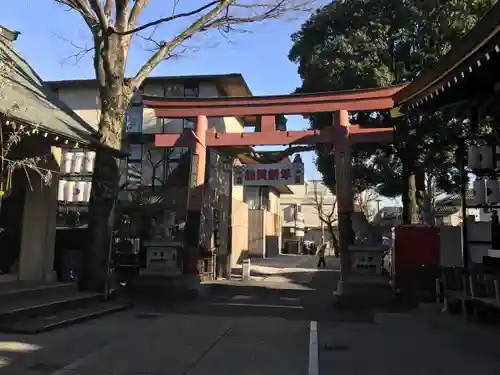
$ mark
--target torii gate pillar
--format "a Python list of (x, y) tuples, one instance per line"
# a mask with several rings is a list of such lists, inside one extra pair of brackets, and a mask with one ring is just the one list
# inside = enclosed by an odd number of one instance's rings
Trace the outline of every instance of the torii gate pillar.
[(190, 151), (192, 153), (191, 170), (191, 175), (189, 181), (189, 188), (187, 210), (187, 216), (185, 234), (185, 247), (183, 256), (183, 274), (190, 275), (196, 277), (197, 273), (199, 258), (200, 233), (202, 225), (203, 195), (205, 188), (205, 179), (207, 154), (206, 135), (208, 128), (208, 120), (206, 116), (197, 116), (194, 132), (195, 136)]
[(335, 139), (334, 148), (335, 175), (336, 183), (337, 205), (339, 236), (341, 271), (341, 281), (345, 281), (349, 276), (351, 269), (350, 255), (348, 249), (354, 242), (354, 232), (352, 226), (352, 216), (354, 209), (352, 187), (352, 175), (351, 171), (352, 167), (349, 137), (349, 116), (347, 110), (341, 110), (333, 114), (333, 126), (343, 129)]

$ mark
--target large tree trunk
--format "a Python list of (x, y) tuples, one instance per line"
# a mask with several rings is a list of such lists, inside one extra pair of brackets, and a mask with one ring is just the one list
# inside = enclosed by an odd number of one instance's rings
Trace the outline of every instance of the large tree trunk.
[(426, 217), (425, 207), (424, 206), (425, 202), (424, 202), (426, 194), (425, 181), (425, 171), (422, 166), (416, 166), (415, 181), (416, 185), (415, 200), (417, 205), (418, 213), (418, 222), (425, 223)]
[(432, 201), (433, 192), (432, 191), (432, 178), (428, 176), (428, 175), (422, 166), (418, 170), (416, 177), (417, 177), (417, 197), (416, 195), (417, 202), (420, 212), (420, 216), (422, 223), (427, 225), (434, 226), (434, 215)]
[[(111, 247), (111, 238), (114, 221), (114, 204), (117, 197), (119, 178), (119, 161), (109, 151), (101, 150), (96, 156), (92, 182), (92, 194), (89, 204), (89, 245), (83, 259), (83, 267), (81, 277), (81, 286), (83, 290), (102, 292), (105, 288), (108, 272)], [(110, 85), (100, 90), (101, 107), (102, 109), (99, 127), (104, 145), (121, 150), (126, 110), (130, 96), (126, 94), (124, 83)]]
[(417, 150), (415, 136), (410, 135), (410, 129), (409, 122), (405, 120), (399, 123), (399, 128), (397, 128), (401, 137), (401, 143), (399, 149), (399, 153), (402, 164), (403, 190), (402, 194), (403, 212), (403, 224), (411, 224), (418, 223), (419, 219), (416, 195), (417, 190), (416, 171), (416, 156)]
[(404, 183), (404, 188), (402, 196), (403, 210), (403, 224), (414, 224), (419, 222), (418, 206), (416, 196), (416, 174), (411, 169), (411, 164), (405, 167), (403, 163)]

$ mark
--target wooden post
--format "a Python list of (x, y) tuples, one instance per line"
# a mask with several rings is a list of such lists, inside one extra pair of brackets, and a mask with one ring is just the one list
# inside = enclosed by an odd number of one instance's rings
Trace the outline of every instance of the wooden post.
[(333, 126), (340, 128), (341, 130), (335, 140), (334, 148), (337, 202), (340, 252), (341, 270), (341, 280), (345, 282), (351, 272), (351, 262), (348, 247), (354, 243), (354, 234), (352, 226), (353, 201), (351, 163), (351, 157), (349, 139), (349, 119), (347, 111), (342, 110), (335, 113), (333, 117)]
[(208, 120), (206, 116), (197, 116), (194, 132), (195, 138), (192, 148), (192, 155), (190, 179), (188, 182), (189, 190), (187, 206), (188, 208), (185, 232), (185, 242), (183, 272), (185, 274), (195, 275), (197, 273), (199, 260), (198, 247), (200, 240), (200, 232), (202, 229), (201, 221), (203, 205), (203, 194), (205, 181), (206, 163), (207, 158), (206, 135), (208, 128)]

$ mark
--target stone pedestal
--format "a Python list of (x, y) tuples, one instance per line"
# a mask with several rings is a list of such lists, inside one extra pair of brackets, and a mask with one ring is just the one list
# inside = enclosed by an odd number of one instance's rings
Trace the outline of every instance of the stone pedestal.
[(352, 276), (345, 280), (340, 280), (337, 285), (337, 289), (333, 293), (335, 303), (343, 307), (364, 307), (368, 308), (373, 307), (379, 307), (386, 306), (396, 300), (388, 279), (385, 279), (381, 277)]
[(386, 247), (381, 246), (351, 245), (349, 249), (352, 267), (347, 278), (340, 280), (334, 293), (335, 303), (346, 307), (374, 307), (385, 306), (396, 300), (391, 287), (389, 278), (382, 274), (381, 264)]

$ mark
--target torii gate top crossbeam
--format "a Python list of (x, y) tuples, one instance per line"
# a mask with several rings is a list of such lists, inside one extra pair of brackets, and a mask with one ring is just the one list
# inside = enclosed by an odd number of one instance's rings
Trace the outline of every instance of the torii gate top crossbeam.
[(187, 118), (201, 115), (209, 117), (233, 117), (262, 115), (299, 114), (308, 114), (326, 112), (333, 112), (341, 110), (354, 111), (373, 111), (393, 108), (394, 104), (392, 96), (407, 85), (403, 84), (382, 88), (353, 90), (324, 93), (269, 96), (239, 97), (193, 98), (171, 98), (143, 95), (143, 102), (146, 107), (155, 109), (156, 117), (177, 118)]

